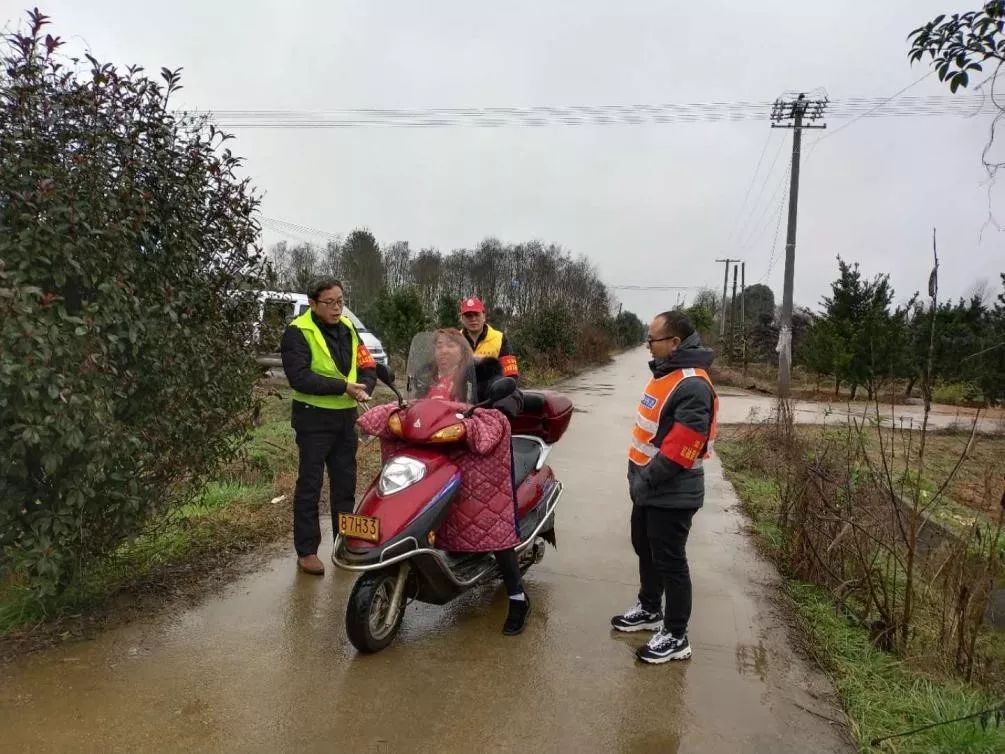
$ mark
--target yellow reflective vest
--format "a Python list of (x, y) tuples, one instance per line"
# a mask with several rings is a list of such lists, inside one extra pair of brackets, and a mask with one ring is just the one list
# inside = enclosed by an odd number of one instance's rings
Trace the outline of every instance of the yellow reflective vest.
[[(335, 363), (322, 333), (314, 321), (309, 309), (289, 323), (302, 332), (311, 352), (311, 371), (321, 376), (353, 382), (357, 382), (357, 365), (359, 349), (359, 337), (350, 320), (344, 316), (339, 319), (349, 329), (352, 340), (350, 369), (348, 375), (341, 373)], [(316, 407), (328, 409), (348, 409), (357, 407), (357, 401), (348, 394), (336, 395), (314, 395), (294, 391), (293, 399)]]

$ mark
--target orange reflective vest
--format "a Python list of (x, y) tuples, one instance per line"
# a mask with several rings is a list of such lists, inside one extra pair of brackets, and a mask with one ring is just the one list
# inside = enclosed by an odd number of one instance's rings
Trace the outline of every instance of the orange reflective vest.
[(717, 430), (718, 399), (710, 378), (705, 370), (698, 368), (678, 369), (662, 377), (652, 379), (647, 386), (640, 402), (629, 451), (629, 461), (639, 466), (646, 466), (662, 449), (653, 443), (659, 429), (659, 421), (665, 406), (678, 386), (685, 380), (693, 378), (702, 379), (712, 388), (713, 404), (708, 435), (706, 437), (679, 424), (681, 433), (675, 433), (673, 427), (664, 445), (670, 440), (674, 440), (674, 446), (668, 457), (686, 468), (699, 468), (704, 458), (710, 457)]

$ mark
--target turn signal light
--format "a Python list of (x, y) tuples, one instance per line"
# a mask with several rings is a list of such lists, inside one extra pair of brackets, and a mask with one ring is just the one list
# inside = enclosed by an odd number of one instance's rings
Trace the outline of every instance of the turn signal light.
[(436, 432), (430, 437), (429, 442), (434, 443), (446, 443), (459, 441), (465, 437), (466, 431), (463, 423), (457, 423), (444, 428)]
[(390, 432), (398, 437), (403, 437), (403, 431), (400, 417), (397, 413), (393, 413), (388, 419), (387, 425)]

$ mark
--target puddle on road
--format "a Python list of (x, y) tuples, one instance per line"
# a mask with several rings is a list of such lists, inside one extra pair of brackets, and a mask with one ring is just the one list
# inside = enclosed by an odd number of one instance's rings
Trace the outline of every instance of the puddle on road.
[(575, 394), (580, 393), (590, 395), (611, 396), (614, 392), (614, 386), (610, 384), (585, 383), (581, 384), (572, 384), (565, 387), (562, 392), (566, 394)]
[(763, 682), (767, 682), (768, 662), (768, 651), (761, 642), (755, 646), (747, 644), (736, 644), (736, 665), (738, 673), (742, 675), (755, 675)]

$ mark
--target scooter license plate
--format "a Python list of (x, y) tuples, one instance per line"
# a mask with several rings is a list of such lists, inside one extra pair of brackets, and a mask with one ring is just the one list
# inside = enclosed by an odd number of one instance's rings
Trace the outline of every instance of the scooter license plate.
[(374, 517), (352, 514), (346, 514), (340, 513), (338, 517), (338, 528), (339, 534), (348, 537), (360, 539), (376, 543), (380, 538), (380, 520)]

